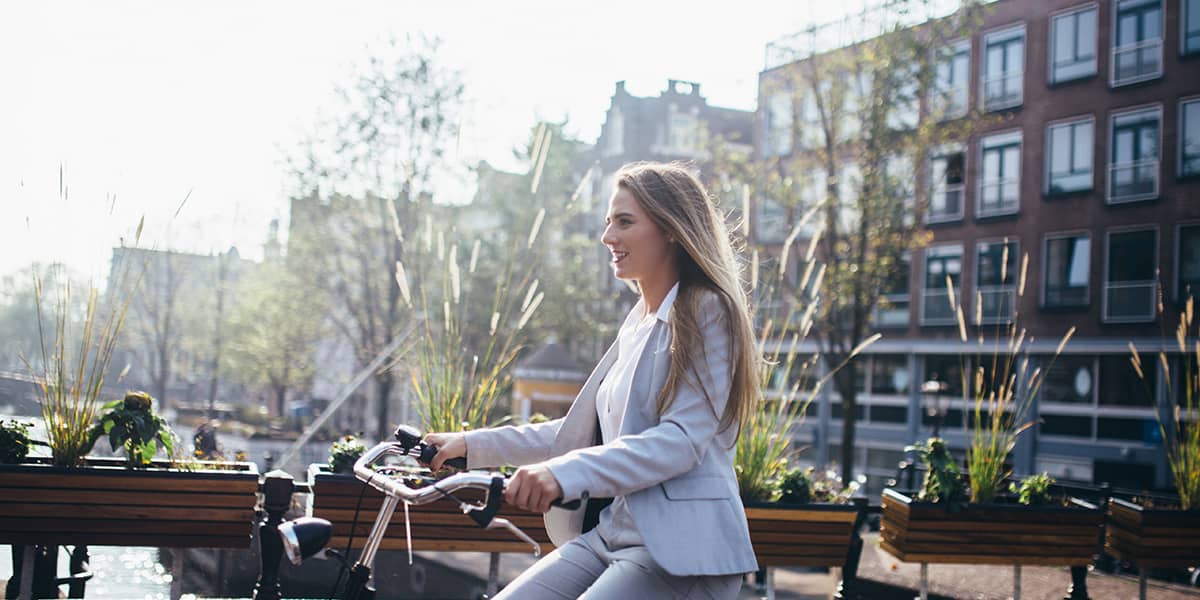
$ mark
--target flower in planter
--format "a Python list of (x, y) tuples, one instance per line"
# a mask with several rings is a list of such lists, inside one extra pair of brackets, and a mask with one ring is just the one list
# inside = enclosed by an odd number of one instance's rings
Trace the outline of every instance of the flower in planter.
[(15, 420), (0, 420), (0, 464), (12, 464), (19, 463), (28, 455), (30, 443), (29, 430), (31, 424)]
[(1049, 504), (1052, 498), (1049, 489), (1055, 482), (1054, 478), (1043, 472), (1042, 474), (1030, 476), (1022, 481), (1019, 486), (1015, 482), (1010, 484), (1009, 491), (1017, 495), (1019, 504), (1030, 506), (1036, 506)]
[(858, 490), (860, 482), (852, 481), (845, 486), (837, 472), (831, 469), (819, 474), (811, 467), (804, 469), (797, 467), (788, 471), (779, 483), (780, 502), (795, 504), (822, 503), (845, 504)]
[(354, 464), (367, 450), (366, 446), (360, 439), (353, 435), (347, 435), (331, 444), (330, 450), (329, 467), (333, 473), (352, 473)]
[(111, 401), (101, 408), (107, 411), (94, 426), (92, 430), (92, 442), (106, 435), (113, 451), (124, 449), (130, 467), (143, 467), (148, 466), (161, 445), (169, 456), (173, 451), (175, 435), (166, 421), (152, 411), (153, 399), (148, 393), (140, 392), (128, 392), (124, 399)]

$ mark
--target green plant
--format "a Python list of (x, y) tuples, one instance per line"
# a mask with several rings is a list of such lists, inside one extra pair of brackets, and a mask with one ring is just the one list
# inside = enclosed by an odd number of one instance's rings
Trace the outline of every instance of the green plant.
[(916, 497), (918, 501), (944, 504), (951, 512), (959, 510), (965, 506), (967, 494), (960, 471), (944, 439), (932, 437), (924, 442), (906, 447), (904, 452), (917, 452), (922, 462), (927, 468), (921, 487)]
[[(1200, 508), (1200, 419), (1200, 357), (1200, 342), (1195, 337), (1200, 334), (1200, 326), (1193, 335), (1193, 349), (1188, 348), (1188, 335), (1194, 325), (1194, 297), (1188, 297), (1175, 332), (1176, 347), (1181, 357), (1181, 372), (1172, 377), (1172, 369), (1165, 350), (1159, 352), (1159, 361), (1164, 373), (1168, 399), (1182, 396), (1168, 419), (1163, 417), (1163, 410), (1156, 410), (1155, 414), (1166, 449), (1167, 460), (1182, 509), (1187, 510)], [(1145, 387), (1146, 379), (1142, 362), (1134, 345), (1130, 342), (1131, 362), (1137, 375)], [(1157, 312), (1163, 313), (1161, 289)], [(1154, 399), (1146, 385), (1147, 395)]]
[(131, 467), (144, 467), (150, 464), (160, 445), (168, 456), (173, 455), (175, 435), (167, 422), (153, 411), (153, 398), (146, 392), (127, 392), (125, 399), (115, 400), (105, 404), (101, 409), (109, 411), (102, 415), (93, 428), (91, 435), (93, 444), (102, 436), (107, 436), (111, 448), (114, 452), (122, 448)]
[[(48, 328), (42, 308), (44, 293), (41, 279), (35, 277), (36, 320), (39, 337), (40, 363), (35, 366), (26, 358), (22, 359), (36, 380), (41, 399), (42, 413), (53, 463), (59, 466), (79, 466), (96, 443), (92, 431), (104, 382), (132, 295), (141, 277), (131, 280), (132, 266), (126, 262), (109, 289), (118, 290), (108, 301), (107, 309), (101, 307), (97, 288), (90, 285), (85, 304), (82, 308), (82, 321), (75, 325), (73, 317), (81, 308), (72, 304), (70, 283), (64, 283), (60, 289), (55, 307), (52, 333)], [(136, 239), (140, 237), (143, 224), (139, 223)]]
[(783, 477), (779, 484), (780, 502), (793, 504), (824, 503), (844, 504), (853, 496), (859, 486), (858, 481), (853, 481), (848, 485), (844, 485), (836, 470), (828, 470), (818, 475), (813, 467), (803, 468), (796, 467), (789, 470)]
[(28, 455), (30, 443), (29, 427), (33, 424), (14, 420), (0, 420), (0, 464), (12, 464), (19, 463)]
[(332, 443), (330, 449), (329, 467), (333, 473), (352, 473), (354, 464), (367, 450), (366, 445), (357, 437), (353, 435), (347, 435)]
[[(996, 320), (990, 357), (981, 352), (986, 344), (982, 327), (979, 331), (975, 365), (962, 364), (962, 391), (974, 400), (966, 458), (970, 498), (973, 503), (989, 503), (1003, 488), (1003, 484), (1011, 474), (1005, 463), (1020, 434), (1034, 425), (1033, 421), (1023, 422), (1050, 368), (1074, 334), (1075, 328), (1071, 326), (1060, 340), (1048, 366), (1030, 369), (1029, 363), (1028, 338), (1024, 329), (1020, 327), (1019, 312), (1014, 308), (1021, 304), (1025, 289), (1028, 261), (1027, 253), (1022, 259), (1014, 296), (997, 303), (997, 315), (985, 315)], [(946, 280), (951, 309), (955, 314), (961, 342), (968, 342), (967, 329), (962, 306), (957, 302), (952, 278), (947, 274)], [(999, 272), (1001, 284), (1013, 286), (1013, 271), (1010, 267), (1009, 241), (1005, 239), (1001, 246)], [(977, 291), (975, 301), (975, 324), (984, 323), (983, 307), (985, 303), (981, 291)], [(1011, 319), (1001, 311), (1012, 310)]]
[(1045, 505), (1051, 502), (1050, 486), (1055, 483), (1055, 479), (1046, 473), (1029, 476), (1020, 482), (1019, 486), (1015, 482), (1010, 484), (1009, 491), (1016, 494), (1021, 505), (1033, 506)]

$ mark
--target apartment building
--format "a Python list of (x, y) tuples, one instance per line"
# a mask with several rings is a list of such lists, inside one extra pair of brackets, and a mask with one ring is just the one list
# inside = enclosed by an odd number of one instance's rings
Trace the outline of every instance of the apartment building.
[[(913, 194), (925, 195), (923, 221), (932, 238), (886, 292), (889, 307), (876, 313), (873, 327), (884, 335), (860, 364), (857, 465), (868, 478), (867, 491), (876, 494), (895, 472), (905, 445), (930, 434), (935, 425), (957, 450), (965, 447), (971, 406), (960, 399), (963, 347), (945, 281), (948, 275), (966, 312), (971, 337), (999, 338), (1016, 315), (1033, 340), (1031, 365), (1048, 371), (1032, 407), (1041, 424), (1023, 434), (1013, 458), (1016, 473), (1048, 472), (1057, 477), (1141, 488), (1166, 487), (1170, 481), (1153, 404), (1166, 408), (1180, 401), (1178, 385), (1170, 393), (1162, 372), (1142, 382), (1129, 364), (1130, 342), (1146, 355), (1172, 345), (1178, 311), (1189, 291), (1200, 290), (1200, 0), (999, 0), (989, 5), (975, 33), (930, 50), (940, 56), (934, 83), (912, 107), (910, 119), (946, 119), (963, 118), (973, 106), (990, 118), (967, 138), (944, 144), (911, 169)], [(803, 59), (770, 66), (760, 74), (760, 101), (754, 144), (763, 156), (803, 153), (804, 104), (769, 93), (781, 72), (801, 69)], [(842, 417), (836, 396), (828, 391), (811, 410), (802, 435), (811, 463), (824, 464), (839, 457)], [(755, 240), (770, 247), (781, 242), (781, 212), (758, 198)], [(941, 395), (920, 394), (921, 384), (935, 377), (949, 386)], [(1060, 357), (1049, 360), (1064, 332), (1073, 325), (1077, 333)], [(1017, 296), (1019, 263), (1028, 255), (1025, 294)], [(1165, 314), (1156, 309), (1161, 294)]]

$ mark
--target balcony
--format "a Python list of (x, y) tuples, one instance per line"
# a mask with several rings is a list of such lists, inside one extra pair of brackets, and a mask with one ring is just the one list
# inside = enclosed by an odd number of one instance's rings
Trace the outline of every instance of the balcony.
[(1012, 321), (1015, 310), (1016, 289), (1014, 285), (979, 285), (977, 300), (980, 304), (977, 311), (976, 324), (1006, 324)]
[(926, 219), (926, 223), (937, 223), (961, 220), (963, 213), (963, 194), (964, 188), (963, 184), (951, 184), (934, 190), (930, 202)]
[(984, 217), (1017, 213), (1019, 206), (1019, 189), (1020, 181), (1019, 177), (1007, 177), (996, 179), (986, 179), (982, 182), (980, 190), (980, 199), (977, 211), (977, 216)]
[(930, 111), (935, 118), (942, 120), (947, 120), (961, 117), (966, 115), (968, 107), (968, 89), (964, 86), (954, 86), (935, 90), (930, 99)]
[(1153, 279), (1139, 281), (1124, 281), (1108, 282), (1105, 289), (1104, 306), (1104, 321), (1109, 323), (1138, 322), (1150, 321), (1154, 319), (1156, 304), (1156, 283)]
[(1145, 159), (1144, 160), (1116, 163), (1111, 164), (1109, 168), (1108, 203), (1115, 204), (1157, 198), (1159, 191), (1159, 159)]
[(955, 313), (951, 306), (949, 291), (944, 289), (926, 289), (923, 297), (921, 321), (923, 325), (953, 325), (956, 321)]
[(1114, 87), (1131, 84), (1157, 78), (1162, 75), (1162, 57), (1163, 47), (1161, 38), (1152, 38), (1135, 43), (1113, 48), (1112, 53), (1110, 80), (1110, 87)]
[(995, 111), (1020, 106), (1023, 102), (1022, 71), (1002, 73), (992, 77), (986, 78), (983, 82), (983, 107), (985, 111)]

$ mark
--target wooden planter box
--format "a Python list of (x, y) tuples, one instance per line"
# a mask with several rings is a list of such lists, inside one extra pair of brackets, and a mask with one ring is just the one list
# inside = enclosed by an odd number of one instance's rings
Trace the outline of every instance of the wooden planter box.
[(942, 504), (917, 502), (893, 489), (884, 489), (882, 500), (881, 545), (885, 550), (905, 562), (935, 563), (1071, 566), (1091, 564), (1099, 550), (1104, 513), (1100, 508), (1075, 500), (1076, 507), (1033, 507), (1010, 504), (969, 505), (961, 511), (950, 514)]
[(843, 505), (821, 504), (794, 505), (774, 503), (746, 503), (746, 510), (752, 544), (760, 567), (777, 566), (805, 566), (842, 567), (846, 564), (850, 551), (858, 547), (853, 541), (862, 516), (862, 503)]
[(249, 548), (258, 490), (258, 474), (254, 463), (200, 463), (201, 471), (167, 470), (164, 464), (146, 469), (127, 469), (121, 460), (89, 459), (87, 466), (78, 468), (53, 467), (45, 462), (15, 465), (0, 465), (0, 544), (25, 545), (73, 544), (186, 548), (212, 547)]
[(1105, 552), (1119, 559), (1131, 562), (1140, 567), (1192, 567), (1200, 563), (1200, 510), (1156, 509), (1146, 509), (1134, 503), (1111, 497), (1108, 506), (1108, 518), (1104, 547)]
[[(361, 494), (361, 502), (353, 532), (353, 547), (361, 548), (369, 535), (384, 497), (382, 493), (364, 484), (348, 474), (331, 474), (325, 464), (314, 464), (309, 466), (309, 479), (312, 489), (307, 515), (328, 519), (335, 527), (329, 546), (339, 550), (346, 547)], [(457, 503), (447, 499), (409, 508), (413, 550), (424, 551), (531, 552), (531, 546), (503, 529), (486, 530), (480, 527), (460, 510)], [(503, 506), (498, 515), (511, 521), (538, 543), (544, 554), (555, 549), (545, 530), (542, 515)], [(379, 548), (387, 550), (406, 550), (404, 511), (402, 505), (397, 508)], [(456, 497), (469, 501), (482, 501), (482, 493), (456, 493)]]

